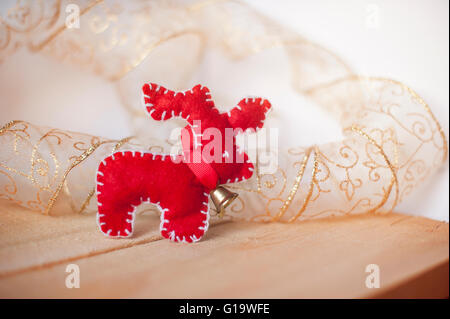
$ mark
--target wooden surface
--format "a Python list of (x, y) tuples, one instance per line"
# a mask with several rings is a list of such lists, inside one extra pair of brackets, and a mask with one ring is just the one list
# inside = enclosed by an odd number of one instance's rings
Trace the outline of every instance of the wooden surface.
[[(397, 214), (353, 216), (349, 217), (309, 221), (294, 224), (230, 222), (219, 222), (212, 226), (203, 241), (192, 245), (176, 244), (163, 239), (158, 235), (159, 217), (152, 215), (139, 216), (136, 223), (137, 228), (134, 239), (108, 239), (97, 231), (94, 216), (51, 217), (39, 215), (9, 204), (0, 203), (0, 298), (136, 298), (317, 298), (416, 297), (448, 297), (449, 224), (428, 219)], [(73, 263), (80, 267), (80, 289), (69, 289), (65, 287), (66, 266)], [(368, 289), (365, 284), (367, 274), (364, 270), (368, 264), (377, 264), (380, 268), (380, 289)]]

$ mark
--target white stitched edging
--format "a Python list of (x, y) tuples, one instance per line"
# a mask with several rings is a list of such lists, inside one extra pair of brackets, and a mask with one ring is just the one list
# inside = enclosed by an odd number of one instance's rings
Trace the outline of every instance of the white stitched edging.
[[(200, 213), (201, 213), (206, 215), (206, 219), (202, 222), (204, 226), (199, 226), (198, 229), (204, 231), (198, 239), (194, 234), (189, 237), (192, 243), (200, 240), (205, 234), (209, 227), (210, 212), (209, 203), (204, 201), (202, 205), (207, 207), (206, 211), (200, 209)], [(165, 218), (165, 213), (169, 209), (163, 209), (158, 203), (154, 205), (158, 206), (161, 212), (160, 232), (168, 230), (165, 228), (165, 224), (170, 223), (170, 220)], [(178, 236), (174, 230), (173, 230), (167, 234), (171, 241), (189, 243), (186, 239), (186, 236), (181, 236), (183, 237)], [(210, 196), (206, 193), (204, 193), (205, 196)]]
[[(140, 202), (137, 206), (130, 204), (133, 210), (126, 213), (132, 216), (131, 220), (130, 218), (125, 221), (131, 224), (131, 232), (126, 229), (124, 231), (125, 234), (122, 234), (120, 229), (116, 235), (111, 235), (113, 229), (109, 229), (104, 233), (101, 226), (107, 223), (102, 222), (100, 218), (105, 217), (105, 214), (100, 214), (98, 209), (96, 218), (98, 227), (103, 234), (109, 238), (128, 238), (133, 234), (134, 230), (135, 214), (138, 207), (142, 202), (142, 197)], [(131, 153), (132, 156), (135, 157), (136, 153), (140, 153), (142, 157), (147, 154), (152, 155), (154, 160), (157, 156), (161, 156), (161, 160), (165, 160), (167, 154), (156, 154), (152, 152), (143, 151), (125, 150), (114, 152), (111, 156), (107, 157), (101, 162), (104, 165), (99, 165), (96, 172), (96, 195), (101, 194), (99, 187), (104, 186), (104, 183), (98, 181), (99, 176), (104, 176), (104, 173), (100, 169), (101, 166), (103, 170), (107, 165), (106, 160), (109, 158), (114, 161), (119, 153), (123, 156), (127, 153)], [(99, 200), (97, 195), (97, 203), (98, 207), (102, 207), (103, 205)]]
[[(208, 88), (201, 85), (197, 85), (190, 89), (185, 90), (176, 92), (168, 89), (156, 84), (153, 84), (157, 87), (153, 92), (158, 93), (162, 88), (165, 92), (161, 93), (165, 95), (169, 94), (173, 97), (175, 97), (179, 94), (186, 96), (187, 93), (194, 95), (196, 92), (203, 93), (204, 97), (204, 100), (209, 106), (218, 111), (215, 107), (214, 102), (211, 97), (211, 93)], [(177, 115), (172, 109), (171, 114), (166, 114), (166, 110), (162, 113), (161, 118), (162, 121), (167, 120), (171, 118), (181, 118), (185, 120), (190, 124), (188, 120), (189, 120), (190, 115), (185, 116), (184, 117), (181, 110)], [(145, 98), (151, 100), (152, 96), (149, 95), (142, 92), (141, 100), (143, 105), (146, 109), (150, 116), (156, 110), (151, 108), (155, 105), (150, 102), (145, 102)], [(148, 83), (150, 91), (153, 91), (153, 87), (152, 83)], [(193, 90), (196, 88), (196, 91)]]
[[(248, 178), (242, 175), (239, 177), (237, 177), (233, 180), (230, 178), (226, 180), (225, 184), (234, 183), (245, 181), (249, 179), (253, 176), (253, 172)], [(252, 172), (254, 171), (253, 164), (250, 160), (251, 159), (247, 159), (246, 164), (252, 164), (252, 166), (249, 165), (247, 168), (250, 172)]]
[(250, 97), (250, 96), (245, 98), (238, 102), (238, 104), (233, 107), (233, 108), (226, 112), (229, 118), (230, 116), (231, 118), (231, 112), (236, 109), (240, 111), (242, 111), (242, 106), (238, 105), (243, 101), (247, 104), (250, 102), (255, 104), (257, 99), (260, 99), (259, 105), (262, 106), (266, 100), (268, 102), (270, 107), (265, 109), (264, 112), (264, 119), (260, 121), (256, 127), (254, 128), (248, 128), (244, 131), (247, 132), (249, 129), (251, 134), (259, 131), (263, 126), (264, 122), (267, 117), (267, 116), (272, 109), (272, 106), (269, 100), (265, 98), (261, 97)]
[[(120, 229), (116, 235), (111, 235), (113, 229), (109, 229), (105, 232), (103, 231), (101, 226), (107, 224), (101, 220), (106, 215), (97, 211), (96, 221), (99, 228), (102, 233), (109, 238), (128, 238), (133, 234), (134, 230), (135, 220), (137, 208), (143, 203), (149, 203), (155, 205), (161, 213), (160, 220), (160, 233), (167, 230), (164, 225), (171, 222), (165, 218), (165, 213), (170, 210), (161, 206), (160, 202), (152, 202), (149, 196), (145, 201), (141, 196), (139, 205), (129, 204), (134, 209), (126, 213), (131, 216), (131, 220), (127, 217), (125, 221), (131, 225), (131, 231), (125, 229), (123, 235)], [(145, 155), (151, 155), (154, 160), (157, 156), (161, 156), (161, 160), (165, 160), (167, 158), (174, 158), (169, 154), (157, 154), (152, 152), (127, 150), (122, 150), (114, 153), (117, 156), (113, 157), (112, 155), (106, 158), (102, 161), (103, 165), (98, 166), (96, 174), (96, 179), (100, 176), (104, 177), (104, 173), (100, 169), (101, 166), (103, 170), (107, 165), (106, 160), (109, 158), (114, 161), (119, 153), (124, 157), (126, 153), (130, 153), (134, 157), (136, 153), (141, 154), (141, 158)], [(205, 192), (203, 194), (207, 200), (202, 202), (203, 208), (200, 212), (206, 215), (206, 219), (202, 222), (204, 225), (197, 228), (204, 231), (198, 239), (196, 235), (192, 235), (188, 238), (193, 242), (197, 242), (203, 237), (209, 227), (209, 218), (210, 218), (208, 198), (209, 198), (209, 194)], [(185, 236), (181, 237), (176, 235), (175, 231), (171, 231), (169, 234), (169, 239), (173, 241), (182, 242), (188, 242)], [(96, 180), (96, 194), (102, 194), (98, 188), (105, 185), (97, 180)], [(97, 195), (97, 201), (99, 208), (103, 205), (99, 200)], [(205, 206), (207, 207), (206, 211), (204, 210)]]

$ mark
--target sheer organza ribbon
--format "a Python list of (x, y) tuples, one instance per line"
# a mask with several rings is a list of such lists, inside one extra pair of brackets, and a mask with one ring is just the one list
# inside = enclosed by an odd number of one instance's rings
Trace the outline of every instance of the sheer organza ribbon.
[[(230, 187), (241, 195), (228, 211), (228, 218), (270, 221), (292, 221), (319, 217), (370, 212), (388, 213), (441, 166), (447, 157), (447, 142), (439, 123), (426, 103), (409, 87), (394, 80), (358, 76), (336, 55), (236, 1), (130, 1), (123, 7), (120, 1), (80, 1), (81, 28), (76, 34), (65, 27), (64, 1), (37, 1), (26, 5), (30, 16), (23, 22), (11, 15), (0, 22), (0, 57), (3, 62), (21, 46), (25, 45), (32, 53), (43, 54), (89, 71), (114, 84), (133, 125), (135, 137), (112, 140), (86, 134), (69, 132), (63, 128), (46, 128), (22, 121), (10, 121), (0, 128), (0, 197), (44, 214), (89, 213), (96, 211), (94, 191), (95, 170), (100, 160), (118, 149), (129, 148), (169, 152), (171, 144), (162, 139), (147, 139), (154, 134), (138, 121), (145, 116), (135, 95), (135, 86), (146, 81), (165, 83), (172, 88), (189, 87), (188, 78), (209, 51), (217, 50), (239, 62), (266, 50), (278, 47), (284, 51), (293, 77), (292, 90), (332, 114), (342, 127), (343, 138), (335, 142), (318, 145), (293, 147), (279, 151), (279, 165), (274, 173), (266, 174), (259, 171), (259, 152), (255, 158), (256, 170), (253, 178)], [(165, 50), (161, 58), (150, 55), (157, 49)], [(274, 108), (294, 105), (275, 105)], [(178, 72), (171, 72), (175, 64)]]

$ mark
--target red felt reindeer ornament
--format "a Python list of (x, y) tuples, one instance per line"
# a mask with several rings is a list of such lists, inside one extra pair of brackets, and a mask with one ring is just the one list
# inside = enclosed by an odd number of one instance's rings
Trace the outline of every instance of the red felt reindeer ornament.
[(187, 91), (175, 92), (152, 83), (143, 85), (144, 103), (149, 114), (154, 120), (162, 121), (177, 117), (184, 119), (188, 124), (182, 131), (181, 137), (184, 155), (168, 155), (139, 151), (119, 151), (104, 159), (100, 164), (97, 171), (97, 189), (98, 209), (97, 220), (100, 230), (109, 237), (129, 237), (133, 234), (136, 208), (143, 202), (151, 203), (157, 206), (161, 212), (160, 232), (165, 238), (180, 242), (195, 242), (201, 239), (207, 230), (209, 223), (209, 194), (222, 184), (233, 183), (250, 178), (254, 168), (246, 153), (241, 151), (236, 145), (235, 136), (238, 131), (255, 130), (262, 127), (266, 113), (272, 107), (267, 100), (260, 98), (244, 98), (228, 113), (220, 113), (215, 107), (208, 88), (198, 85)]

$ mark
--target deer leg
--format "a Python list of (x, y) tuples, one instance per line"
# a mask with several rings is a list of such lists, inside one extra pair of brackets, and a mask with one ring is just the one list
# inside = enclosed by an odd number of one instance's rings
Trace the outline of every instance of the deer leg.
[(201, 239), (209, 227), (209, 216), (210, 218), (208, 199), (209, 195), (204, 187), (199, 184), (198, 187), (194, 187), (189, 190), (187, 195), (186, 191), (183, 195), (184, 200), (177, 205), (168, 205), (167, 208), (161, 216), (161, 226), (160, 228), (162, 236), (173, 241), (182, 242), (195, 242)]
[(161, 209), (159, 205), (164, 193), (170, 192), (173, 187), (168, 181), (176, 179), (181, 167), (186, 164), (174, 162), (170, 156), (155, 154), (147, 152), (129, 151), (117, 152), (103, 160), (99, 166), (97, 173), (97, 191), (98, 209), (97, 220), (100, 230), (106, 235), (110, 237), (129, 237), (133, 234), (136, 208), (143, 202), (150, 202), (157, 205)]

